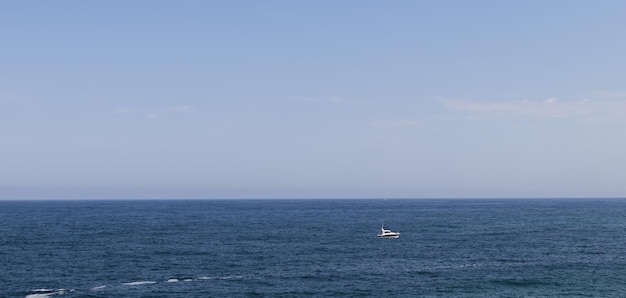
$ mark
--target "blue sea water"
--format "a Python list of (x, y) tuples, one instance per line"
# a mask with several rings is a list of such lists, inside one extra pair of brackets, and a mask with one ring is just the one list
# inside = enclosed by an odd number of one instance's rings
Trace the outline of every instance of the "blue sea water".
[[(0, 297), (291, 297), (312, 296), (379, 297), (591, 297), (626, 297), (626, 200), (553, 199), (549, 200), (253, 200), (141, 201), (0, 201)], [(399, 239), (376, 239), (383, 221), (392, 230), (402, 232)]]

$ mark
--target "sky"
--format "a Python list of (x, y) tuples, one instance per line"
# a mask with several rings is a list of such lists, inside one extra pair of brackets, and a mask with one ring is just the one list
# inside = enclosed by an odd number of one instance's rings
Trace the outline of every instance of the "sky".
[(452, 1), (134, 1), (0, 1), (0, 199), (188, 199), (273, 198), (491, 198), (626, 197), (626, 5), (626, 1)]

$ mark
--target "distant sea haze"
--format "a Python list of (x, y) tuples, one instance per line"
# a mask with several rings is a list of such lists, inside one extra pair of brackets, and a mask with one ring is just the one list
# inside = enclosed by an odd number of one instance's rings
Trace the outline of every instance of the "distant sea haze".
[[(272, 297), (316, 296), (413, 297), (429, 296), (460, 297), (519, 297), (626, 296), (626, 236), (626, 199), (605, 200), (565, 199), (539, 200), (352, 200), (186, 200), (98, 201), (0, 201), (0, 297), (218, 297), (249, 296)], [(401, 232), (400, 239), (380, 239), (376, 237), (383, 222), (391, 230)]]

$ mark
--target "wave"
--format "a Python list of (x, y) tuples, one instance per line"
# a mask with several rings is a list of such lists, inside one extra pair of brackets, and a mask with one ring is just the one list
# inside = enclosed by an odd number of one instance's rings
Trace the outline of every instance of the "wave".
[(243, 276), (237, 275), (233, 275), (229, 276), (204, 276), (197, 278), (200, 280), (238, 280), (243, 279)]
[[(226, 276), (202, 276), (195, 278), (183, 277), (175, 278), (170, 278), (164, 281), (166, 283), (188, 282), (199, 281), (222, 280), (240, 280), (244, 278), (243, 276), (239, 275), (228, 275)], [(27, 298), (49, 298), (52, 296), (57, 296), (66, 295), (76, 291), (75, 289), (70, 290), (62, 289), (57, 289), (39, 288), (37, 289), (33, 289), (28, 292), (31, 292), (24, 297)], [(134, 281), (120, 284), (123, 286), (136, 286), (157, 284), (163, 282), (151, 281)], [(104, 285), (99, 285), (101, 286), (96, 286), (89, 289), (91, 291), (101, 291), (110, 286)], [(113, 288), (117, 288), (114, 285)], [(83, 291), (87, 291), (84, 288)], [(82, 290), (78, 290), (79, 292)]]
[(47, 289), (41, 288), (43, 289), (35, 289), (30, 291), (36, 293), (26, 295), (25, 298), (46, 298), (55, 295), (64, 295), (74, 290), (59, 289), (55, 290), (51, 289)]
[(132, 286), (142, 285), (151, 284), (156, 284), (156, 282), (154, 281), (137, 281), (133, 282), (123, 283), (123, 285)]
[(53, 295), (53, 293), (38, 293), (36, 294), (30, 294), (25, 296), (25, 298), (45, 298), (51, 296), (49, 295)]

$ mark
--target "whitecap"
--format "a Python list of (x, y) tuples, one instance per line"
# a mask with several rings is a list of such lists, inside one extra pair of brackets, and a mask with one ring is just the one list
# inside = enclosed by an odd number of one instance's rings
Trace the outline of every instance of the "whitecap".
[(221, 279), (229, 280), (233, 280), (231, 279), (238, 280), (244, 278), (242, 277), (244, 276), (237, 275), (235, 276), (226, 276)]
[(36, 289), (31, 291), (36, 292), (38, 293), (34, 294), (30, 294), (25, 296), (25, 298), (45, 298), (49, 297), (53, 295), (63, 295), (67, 294), (67, 290), (63, 289), (54, 290), (48, 289)]
[(166, 281), (169, 283), (178, 282), (179, 280), (175, 278), (171, 278)]
[(36, 289), (30, 290), (33, 292), (52, 292), (55, 290), (42, 288), (40, 289)]
[(231, 275), (229, 276), (223, 276), (219, 277), (211, 276), (204, 276), (197, 278), (200, 280), (239, 280), (243, 278), (243, 276), (237, 275)]
[(153, 281), (135, 281), (137, 282), (133, 282), (123, 283), (123, 285), (134, 286), (139, 285), (154, 284), (157, 282)]
[(106, 285), (101, 285), (103, 286), (97, 286), (92, 288), (91, 290), (93, 291), (102, 289), (106, 287)]
[(37, 293), (39, 294), (34, 294), (26, 295), (25, 298), (45, 298), (55, 293)]
[(182, 281), (187, 282), (193, 281), (193, 279), (185, 279)]

